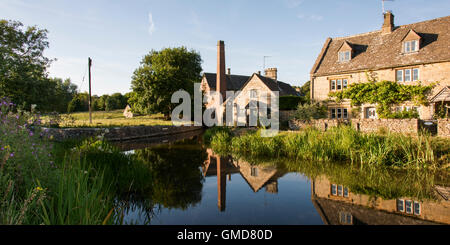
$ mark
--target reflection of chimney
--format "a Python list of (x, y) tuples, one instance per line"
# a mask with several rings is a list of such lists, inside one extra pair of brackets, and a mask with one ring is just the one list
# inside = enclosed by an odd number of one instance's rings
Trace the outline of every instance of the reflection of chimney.
[(265, 70), (265, 76), (274, 80), (277, 81), (277, 68), (269, 68)]
[(221, 157), (217, 157), (217, 175), (218, 195), (218, 207), (221, 212), (225, 211), (226, 205), (226, 175), (225, 171), (226, 165), (227, 163), (226, 158)]
[(217, 48), (217, 72), (216, 87), (216, 91), (221, 93), (225, 102), (226, 96), (225, 98), (226, 92), (226, 86), (225, 65), (225, 46), (224, 41), (218, 41)]
[(275, 180), (267, 184), (265, 188), (267, 193), (276, 194), (278, 193), (278, 182)]
[(394, 16), (391, 11), (386, 11), (388, 12), (384, 13), (384, 22), (382, 28), (382, 34), (391, 34), (394, 29)]
[(229, 67), (227, 70), (227, 75), (231, 75), (231, 69)]

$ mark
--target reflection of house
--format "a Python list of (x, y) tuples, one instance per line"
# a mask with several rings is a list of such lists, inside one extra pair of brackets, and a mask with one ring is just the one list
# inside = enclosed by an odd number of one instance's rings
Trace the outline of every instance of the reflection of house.
[[(300, 96), (300, 93), (295, 90), (291, 85), (278, 80), (277, 68), (270, 68), (265, 70), (265, 75), (263, 76), (258, 73), (255, 73), (250, 76), (232, 75), (230, 68), (225, 73), (225, 46), (223, 41), (218, 41), (218, 60), (217, 73), (204, 73), (202, 79), (201, 87), (203, 91), (207, 93), (213, 91), (215, 91), (221, 94), (223, 98), (223, 103), (218, 103), (214, 102), (214, 97), (209, 96), (208, 99), (207, 108), (218, 106), (217, 114), (225, 113), (225, 103), (227, 102), (226, 91), (232, 91), (234, 92), (241, 91), (239, 95), (232, 101), (227, 101), (232, 103), (234, 114), (237, 114), (237, 107), (243, 115), (249, 115), (249, 100), (259, 101), (265, 103), (270, 103), (270, 98), (275, 96), (274, 92), (279, 92), (279, 96), (291, 95)], [(262, 98), (267, 96), (267, 99)]]
[(278, 193), (278, 186), (277, 179), (283, 176), (286, 173), (278, 170), (274, 167), (254, 166), (244, 161), (238, 160), (234, 160), (230, 157), (222, 157), (216, 154), (210, 149), (207, 150), (208, 157), (202, 167), (202, 172), (205, 177), (212, 176), (217, 176), (218, 196), (218, 206), (220, 211), (224, 211), (226, 206), (226, 180), (231, 181), (231, 174), (240, 173), (243, 178), (254, 192), (257, 192), (264, 187), (266, 192), (274, 194)]
[(428, 200), (420, 201), (413, 198), (400, 198), (396, 200), (385, 200), (381, 198), (371, 197), (367, 195), (351, 193), (351, 190), (344, 186), (330, 182), (326, 176), (320, 176), (313, 180), (311, 185), (312, 200), (324, 223), (333, 225), (344, 224), (358, 225), (358, 224), (381, 225), (394, 225), (433, 224), (450, 224), (450, 201), (440, 198), (440, 200), (434, 201)]
[[(393, 81), (407, 85), (416, 85), (420, 83), (427, 85), (437, 81), (441, 83), (432, 92), (430, 100), (430, 106), (417, 107), (411, 102), (396, 106), (395, 110), (413, 110), (417, 108), (421, 119), (431, 119), (437, 107), (442, 104), (450, 105), (450, 96), (436, 96), (440, 94), (448, 94), (448, 86), (450, 86), (450, 34), (449, 30), (450, 22), (450, 16), (440, 18), (407, 25), (399, 26), (394, 26), (394, 15), (388, 11), (384, 16), (384, 24), (380, 30), (352, 36), (337, 38), (328, 38), (311, 71), (311, 99), (318, 101), (327, 100), (329, 92), (344, 90), (353, 83), (367, 82), (366, 71), (372, 72), (380, 81), (384, 80)], [(348, 100), (341, 103), (332, 103), (328, 105), (330, 118), (351, 118), (351, 106)], [(377, 118), (375, 105), (362, 105), (360, 116), (366, 118)]]

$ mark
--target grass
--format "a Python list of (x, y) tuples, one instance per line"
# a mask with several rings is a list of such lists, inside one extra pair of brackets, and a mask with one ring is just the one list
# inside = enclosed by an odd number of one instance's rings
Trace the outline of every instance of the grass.
[(343, 162), (402, 168), (414, 168), (418, 169), (433, 168), (447, 168), (450, 157), (450, 140), (423, 135), (412, 137), (399, 134), (387, 134), (383, 135), (375, 133), (367, 134), (358, 132), (350, 127), (333, 128), (325, 132), (312, 128), (293, 133), (285, 132), (271, 138), (261, 137), (260, 132), (251, 132), (239, 137), (233, 137), (228, 131), (213, 129), (216, 131), (210, 138), (212, 148), (219, 153), (233, 152), (243, 156), (277, 158), (284, 157), (295, 160), (326, 162)]
[[(156, 114), (140, 116), (136, 116), (132, 118), (124, 118), (122, 110), (116, 110), (108, 112), (102, 111), (96, 111), (92, 113), (92, 124), (89, 123), (89, 112), (84, 112), (65, 114), (61, 114), (59, 120), (59, 127), (65, 128), (74, 127), (112, 127), (135, 126), (152, 126), (161, 125), (168, 126), (173, 125), (171, 121), (164, 120), (164, 116), (161, 114)], [(52, 118), (49, 116), (43, 116), (42, 119), (44, 124), (48, 123)]]

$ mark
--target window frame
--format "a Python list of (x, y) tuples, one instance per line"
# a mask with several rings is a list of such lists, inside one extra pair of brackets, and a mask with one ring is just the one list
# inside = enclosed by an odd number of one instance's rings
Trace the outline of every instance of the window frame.
[[(397, 199), (397, 203), (396, 201), (397, 207), (397, 211), (400, 212), (404, 213), (405, 211), (405, 200), (403, 199)], [(400, 205), (399, 205), (401, 202), (401, 210), (399, 209)]]
[(351, 51), (347, 50), (348, 51), (339, 51), (338, 56), (338, 61), (341, 62), (346, 62), (350, 61), (352, 57), (351, 56)]
[[(420, 68), (418, 67), (409, 67), (411, 68), (396, 69), (395, 72), (395, 78), (397, 82), (415, 82), (420, 81)], [(407, 80), (407, 76), (408, 78), (410, 80)], [(407, 72), (409, 72), (408, 76), (407, 73)]]
[(411, 40), (403, 42), (403, 53), (405, 53), (405, 54), (418, 52), (420, 48), (419, 46), (420, 42), (419, 40)]

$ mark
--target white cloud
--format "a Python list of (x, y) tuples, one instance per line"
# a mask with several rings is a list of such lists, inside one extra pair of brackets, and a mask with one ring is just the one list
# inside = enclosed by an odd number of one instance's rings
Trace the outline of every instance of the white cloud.
[(149, 20), (149, 29), (148, 29), (151, 36), (154, 33), (155, 29), (155, 25), (153, 19), (152, 13), (150, 13), (148, 14)]
[(287, 7), (290, 8), (295, 8), (302, 4), (305, 1), (303, 0), (287, 0), (286, 3)]
[(321, 21), (323, 20), (323, 16), (319, 15), (314, 15), (316, 14), (309, 15), (299, 14), (298, 13), (297, 18), (302, 19), (314, 21)]

